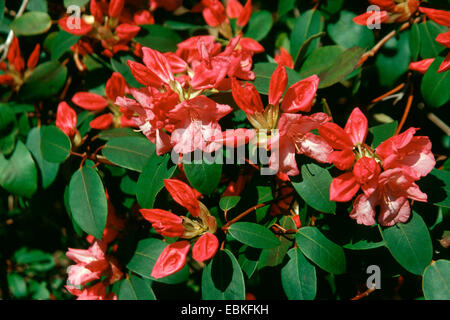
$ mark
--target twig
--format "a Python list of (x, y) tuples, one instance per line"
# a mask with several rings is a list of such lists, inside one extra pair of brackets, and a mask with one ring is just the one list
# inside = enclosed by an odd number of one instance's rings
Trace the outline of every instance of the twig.
[[(14, 38), (14, 31), (10, 30), (8, 34), (7, 38), (4, 44), (0, 45), (0, 52), (4, 52), (3, 53), (0, 59), (0, 62), (3, 62), (6, 58), (8, 54), (10, 46)], [(21, 5), (15, 17), (16, 19), (21, 16), (24, 12), (28, 4), (29, 0), (23, 0)]]
[(261, 203), (250, 208), (243, 212), (239, 215), (233, 219), (231, 220), (221, 227), (222, 230), (226, 230), (230, 227), (229, 226), (245, 217), (245, 216), (259, 208), (269, 205), (271, 203), (264, 202), (266, 203)]
[(350, 299), (353, 300), (359, 300), (370, 295), (370, 294), (376, 290), (376, 288), (374, 287), (372, 287), (368, 289), (364, 292), (359, 294), (352, 298)]
[(398, 135), (400, 132), (405, 122), (411, 108), (414, 96), (413, 93), (413, 85), (411, 84), (410, 92), (408, 98), (406, 106), (401, 120), (399, 125), (396, 130), (394, 135)]
[(404, 82), (393, 89), (378, 97), (372, 100), (371, 103), (376, 103), (386, 98), (387, 97), (392, 95), (396, 93), (402, 89), (404, 88), (405, 84)]
[(431, 121), (438, 127), (447, 135), (450, 135), (450, 127), (443, 121), (439, 118), (433, 113), (432, 114), (431, 112), (427, 114), (427, 118)]

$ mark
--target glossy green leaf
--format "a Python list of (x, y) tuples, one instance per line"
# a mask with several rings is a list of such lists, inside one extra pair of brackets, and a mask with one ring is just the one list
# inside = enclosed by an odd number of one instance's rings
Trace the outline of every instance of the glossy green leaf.
[(8, 273), (7, 276), (7, 282), (9, 289), (14, 297), (19, 299), (27, 297), (28, 293), (26, 282), (24, 278), (20, 275), (17, 273)]
[(52, 60), (56, 60), (60, 58), (64, 53), (69, 52), (70, 52), (71, 47), (76, 44), (81, 37), (82, 36), (78, 36), (70, 34), (63, 30), (60, 30), (53, 41), (53, 45), (51, 47), (51, 58)]
[(364, 48), (371, 48), (374, 44), (374, 32), (365, 26), (359, 25), (353, 22), (353, 18), (357, 15), (349, 11), (343, 10), (340, 14), (338, 21), (335, 23), (328, 23), (327, 28), (328, 34), (333, 41), (337, 44), (344, 48), (348, 49), (356, 46)]
[(336, 203), (330, 200), (330, 187), (332, 180), (330, 173), (325, 169), (315, 164), (306, 164), (301, 167), (301, 172), (302, 180), (300, 181), (298, 176), (291, 179), (292, 185), (298, 193), (308, 205), (321, 212), (328, 213), (336, 213)]
[(187, 178), (192, 187), (198, 191), (203, 194), (208, 195), (215, 191), (220, 181), (222, 174), (222, 164), (213, 162), (206, 161), (203, 159), (201, 163), (196, 163), (193, 161), (190, 163), (183, 163), (183, 167)]
[(189, 275), (189, 270), (187, 265), (182, 269), (176, 273), (163, 278), (155, 279), (151, 276), (152, 269), (158, 258), (164, 249), (168, 244), (158, 239), (150, 238), (139, 241), (135, 253), (127, 265), (127, 268), (137, 274), (143, 277), (155, 281), (170, 284), (177, 284), (186, 281)]
[(248, 245), (243, 245), (239, 251), (238, 258), (238, 262), (242, 270), (246, 274), (248, 278), (251, 278), (254, 273), (257, 270), (258, 262), (261, 250), (247, 246)]
[(278, 3), (277, 12), (280, 17), (284, 15), (294, 9), (296, 1), (297, 0), (279, 0)]
[(157, 156), (155, 152), (150, 158), (139, 177), (137, 184), (137, 192), (136, 194), (139, 205), (143, 208), (152, 208), (158, 194), (164, 188), (164, 179), (168, 179), (171, 178), (177, 166), (173, 164), (170, 158), (170, 154), (166, 154), (162, 156)]
[(427, 266), (423, 274), (423, 279), (422, 286), (424, 295), (427, 300), (450, 300), (450, 260), (440, 260), (432, 262), (431, 265)]
[(428, 175), (417, 182), (421, 190), (428, 195), (428, 202), (441, 207), (450, 208), (450, 171), (439, 170), (434, 168)]
[(229, 227), (228, 231), (232, 237), (240, 242), (252, 247), (257, 248), (271, 248), (275, 247), (281, 243), (276, 236), (272, 232), (266, 228), (258, 224), (247, 222), (236, 222)]
[(309, 226), (300, 228), (296, 236), (296, 240), (298, 247), (306, 257), (316, 264), (322, 269), (333, 274), (343, 274), (346, 270), (346, 260), (344, 250), (338, 245), (331, 241), (322, 234), (317, 227), (311, 227)]
[(30, 199), (37, 189), (37, 171), (36, 166), (30, 153), (26, 146), (20, 141), (18, 141), (14, 151), (11, 156), (7, 159), (0, 153), (0, 186), (9, 192), (19, 196), (24, 196)]
[(440, 52), (441, 52), (446, 48), (435, 41), (438, 34), (443, 33), (447, 31), (445, 27), (438, 24), (433, 21), (429, 20), (425, 22), (423, 22), (418, 25), (420, 34), (420, 55), (422, 59), (430, 58), (434, 58), (438, 56)]
[(253, 13), (249, 21), (248, 27), (244, 37), (252, 38), (259, 41), (265, 38), (270, 31), (272, 27), (273, 23), (272, 14), (268, 11), (262, 10)]
[(113, 70), (121, 74), (126, 80), (126, 81), (130, 86), (138, 88), (143, 86), (134, 78), (134, 77), (128, 65), (127, 66), (127, 61), (130, 60), (135, 61), (135, 59), (130, 56), (125, 56), (120, 58), (120, 61), (119, 61), (115, 59), (111, 59), (111, 66)]
[(141, 30), (139, 35), (134, 39), (139, 43), (145, 47), (149, 47), (158, 51), (165, 52), (172, 52), (177, 50), (177, 44), (181, 42), (182, 40), (178, 34), (173, 30), (157, 24), (141, 26)]
[(13, 21), (10, 26), (17, 36), (29, 36), (41, 34), (46, 32), (50, 29), (51, 25), (51, 19), (49, 15), (45, 12), (35, 11), (26, 12), (21, 16)]
[(411, 55), (411, 59), (414, 61), (418, 60), (420, 49), (421, 39), (420, 28), (418, 24), (413, 24), (411, 27), (409, 35), (409, 43)]
[(392, 227), (380, 228), (380, 231), (387, 247), (396, 261), (408, 271), (421, 276), (426, 266), (430, 264), (432, 258), (433, 252), (432, 244), (429, 232), (425, 223), (420, 215), (413, 211), (411, 214), (412, 216), (407, 223), (398, 223)]
[(378, 125), (370, 128), (369, 130), (373, 136), (372, 145), (373, 148), (375, 148), (383, 142), (392, 137), (397, 129), (398, 123), (397, 121), (392, 121), (394, 122)]
[(49, 61), (38, 65), (26, 80), (20, 91), (20, 98), (24, 100), (35, 99), (43, 99), (57, 94), (64, 85), (67, 77), (67, 70), (66, 66), (62, 65), (57, 61)]
[(147, 139), (143, 137), (121, 137), (110, 139), (102, 150), (103, 155), (110, 161), (119, 166), (136, 171), (141, 172), (144, 168), (150, 158), (155, 152), (155, 145)]
[(81, 7), (85, 5), (90, 1), (88, 0), (64, 0), (64, 5), (66, 8), (72, 5), (78, 6)]
[(309, 262), (298, 248), (292, 248), (288, 253), (290, 260), (281, 270), (281, 282), (287, 297), (291, 300), (313, 300), (316, 295), (317, 286), (316, 271), (314, 266)]
[(40, 148), (42, 153), (43, 159), (49, 162), (57, 163), (61, 163), (65, 161), (70, 154), (71, 148), (71, 142), (69, 138), (56, 126), (51, 125), (49, 126), (43, 126), (40, 131), (41, 133), (41, 139)]
[(135, 137), (142, 137), (142, 134), (138, 132), (132, 131), (134, 130), (128, 127), (123, 127), (125, 128), (115, 128), (107, 130), (104, 130), (100, 131), (98, 135), (100, 139), (107, 140), (120, 137), (126, 137), (130, 136)]
[(46, 12), (48, 11), (47, 1), (45, 0), (30, 0), (27, 6), (27, 10), (31, 11), (35, 11)]
[(421, 86), (421, 92), (425, 102), (427, 106), (433, 107), (437, 108), (443, 106), (450, 101), (450, 73), (446, 72), (436, 73), (443, 60), (443, 57), (437, 57), (433, 63), (430, 66), (425, 74), (422, 79)]
[(224, 196), (226, 197), (222, 197), (219, 202), (219, 206), (222, 210), (226, 212), (226, 211), (230, 210), (236, 206), (239, 202), (241, 198), (240, 196)]
[(345, 50), (339, 46), (324, 46), (313, 51), (308, 57), (300, 70), (300, 75), (303, 77), (307, 77), (315, 74), (320, 78), (319, 88), (326, 88), (342, 80), (353, 71), (365, 50), (359, 47), (355, 47)]
[(245, 300), (245, 284), (243, 274), (238, 262), (232, 253), (228, 250), (219, 250), (211, 262), (204, 267), (202, 275), (202, 300)]
[(38, 165), (40, 169), (42, 181), (42, 187), (45, 189), (51, 185), (55, 179), (58, 173), (59, 168), (59, 164), (46, 161), (43, 157), (41, 149), (41, 129), (37, 127), (30, 129), (28, 136), (26, 144), (28, 148), (32, 154)]
[[(299, 18), (296, 21), (293, 28), (290, 39), (291, 45), (291, 56), (296, 57), (299, 50), (303, 42), (304, 42), (311, 36), (319, 33), (323, 30), (324, 26), (324, 22), (322, 16), (318, 11), (314, 10), (308, 10), (308, 11), (301, 13)], [(317, 39), (312, 42), (307, 51), (307, 55), (319, 45), (319, 39)]]
[(96, 170), (85, 165), (84, 167), (76, 171), (71, 178), (69, 188), (69, 204), (71, 212), (76, 223), (82, 230), (98, 239), (102, 238), (103, 233), (106, 223), (108, 210), (107, 209), (107, 201), (102, 181)]
[(132, 275), (122, 280), (121, 279), (118, 295), (118, 300), (156, 300), (156, 297), (151, 287), (151, 281), (147, 279), (143, 279), (134, 275)]
[(12, 108), (7, 104), (0, 104), (0, 154), (9, 155), (14, 150), (16, 139), (18, 132), (16, 117), (14, 112)]

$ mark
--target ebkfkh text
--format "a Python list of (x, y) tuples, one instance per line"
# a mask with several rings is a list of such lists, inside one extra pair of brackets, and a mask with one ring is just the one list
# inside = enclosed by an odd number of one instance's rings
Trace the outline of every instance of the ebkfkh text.
[(212, 318), (215, 314), (238, 315), (269, 315), (269, 305), (261, 304), (227, 304), (223, 307), (197, 306), (189, 304), (181, 308), (181, 315), (206, 315)]

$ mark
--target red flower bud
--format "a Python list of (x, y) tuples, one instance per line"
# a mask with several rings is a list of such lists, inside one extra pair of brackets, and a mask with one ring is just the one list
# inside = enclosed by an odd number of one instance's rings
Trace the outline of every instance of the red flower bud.
[(168, 211), (163, 210), (159, 209), (139, 209), (144, 218), (150, 222), (155, 230), (157, 232), (163, 236), (170, 237), (177, 237), (182, 236), (185, 230), (184, 226), (182, 224), (182, 218)]
[(72, 101), (74, 103), (78, 106), (86, 110), (93, 111), (98, 111), (102, 110), (107, 107), (108, 103), (106, 99), (97, 94), (88, 92), (80, 92), (78, 93), (77, 93), (73, 96)]
[(200, 211), (199, 203), (194, 190), (185, 183), (179, 180), (171, 179), (164, 179), (164, 185), (171, 195), (174, 201), (186, 208), (192, 215), (196, 217), (199, 215)]
[(57, 109), (56, 126), (64, 132), (67, 136), (71, 137), (76, 134), (77, 130), (76, 128), (77, 120), (77, 115), (75, 111), (65, 102), (60, 102)]
[(450, 27), (450, 12), (442, 10), (433, 9), (429, 8), (419, 7), (419, 11), (425, 14), (428, 18), (441, 25), (448, 27)]
[(38, 62), (40, 54), (40, 44), (37, 44), (34, 49), (32, 53), (30, 55), (28, 59), (27, 66), (28, 69), (34, 69)]
[(215, 255), (217, 251), (219, 246), (219, 242), (217, 238), (214, 234), (208, 232), (202, 235), (195, 243), (192, 250), (192, 256), (196, 261), (201, 262), (211, 259)]
[(69, 33), (74, 35), (81, 36), (88, 34), (92, 29), (93, 28), (91, 24), (86, 23), (84, 19), (83, 18), (79, 19), (79, 25), (78, 25), (72, 20), (75, 18), (67, 16), (60, 19), (59, 19), (58, 23), (61, 28), (65, 31)]
[(274, 72), (271, 77), (269, 88), (269, 104), (276, 105), (279, 101), (285, 90), (288, 82), (288, 79), (286, 71), (284, 67), (280, 65), (278, 65), (278, 66)]
[(107, 81), (105, 91), (107, 97), (110, 101), (114, 102), (118, 96), (124, 96), (125, 92), (126, 84), (126, 82), (124, 78), (120, 73), (116, 72), (114, 72), (109, 80)]
[(109, 113), (107, 113), (96, 118), (89, 123), (90, 127), (94, 129), (103, 130), (108, 129), (111, 125), (113, 121), (113, 114)]
[(189, 252), (190, 247), (190, 243), (187, 241), (179, 241), (168, 245), (162, 252), (158, 258), (154, 266), (152, 271), (151, 276), (157, 279), (168, 276), (177, 272), (181, 270), (185, 266), (187, 253)]
[(120, 39), (125, 40), (130, 40), (136, 36), (139, 32), (140, 31), (140, 27), (136, 25), (123, 23), (125, 24), (120, 24), (115, 30), (116, 34)]
[(252, 11), (252, 0), (247, 0), (247, 1), (237, 20), (237, 25), (241, 27), (244, 27), (248, 22), (250, 18)]
[(411, 62), (409, 66), (409, 69), (415, 71), (416, 71), (422, 74), (425, 74), (430, 65), (434, 62), (435, 59), (433, 58), (428, 58), (430, 59), (426, 59), (415, 62)]
[(119, 17), (123, 9), (125, 0), (111, 0), (110, 5), (109, 3), (108, 13), (110, 17)]

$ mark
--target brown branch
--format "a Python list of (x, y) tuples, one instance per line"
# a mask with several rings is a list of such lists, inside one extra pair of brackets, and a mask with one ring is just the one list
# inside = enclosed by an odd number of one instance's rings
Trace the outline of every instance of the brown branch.
[(266, 203), (261, 203), (254, 206), (250, 208), (243, 212), (239, 215), (233, 219), (231, 220), (221, 227), (222, 230), (226, 230), (234, 223), (240, 220), (246, 216), (250, 213), (258, 209), (259, 208), (269, 205), (271, 203), (264, 202)]
[(396, 130), (394, 135), (398, 135), (400, 132), (403, 126), (410, 111), (414, 96), (413, 93), (413, 85), (411, 84), (410, 92), (408, 98), (406, 106), (402, 117), (399, 125)]
[(376, 288), (374, 287), (372, 287), (368, 289), (364, 292), (356, 295), (355, 297), (351, 298), (351, 300), (359, 300), (370, 295), (370, 294), (376, 290)]
[(404, 82), (393, 89), (378, 97), (372, 100), (371, 103), (376, 103), (391, 95), (396, 93), (402, 89), (404, 88), (405, 84)]

